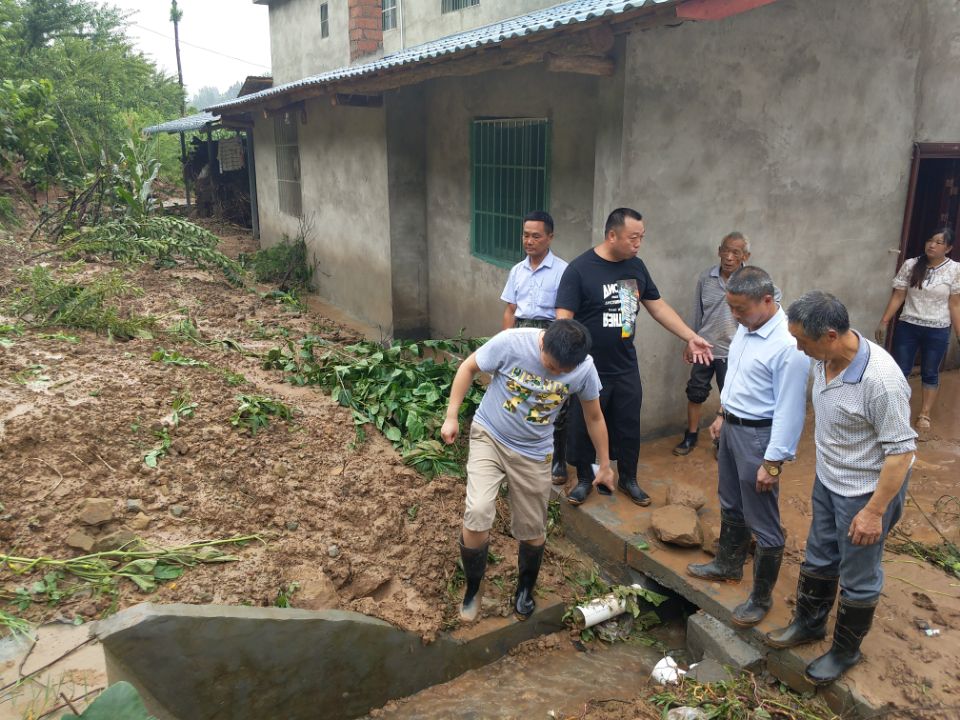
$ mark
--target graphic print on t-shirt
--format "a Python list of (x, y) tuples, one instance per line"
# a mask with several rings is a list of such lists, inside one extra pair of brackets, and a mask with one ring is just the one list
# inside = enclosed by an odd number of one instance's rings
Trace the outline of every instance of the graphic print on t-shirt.
[(636, 279), (630, 278), (603, 285), (603, 301), (605, 308), (602, 317), (602, 327), (621, 327), (621, 338), (629, 338), (633, 336), (639, 303), (639, 293)]
[(525, 401), (529, 401), (529, 406), (524, 419), (531, 424), (544, 425), (549, 423), (551, 414), (558, 409), (569, 394), (569, 385), (558, 381), (548, 380), (518, 367), (513, 367), (507, 374), (506, 389), (511, 396), (503, 403), (503, 408), (514, 415)]

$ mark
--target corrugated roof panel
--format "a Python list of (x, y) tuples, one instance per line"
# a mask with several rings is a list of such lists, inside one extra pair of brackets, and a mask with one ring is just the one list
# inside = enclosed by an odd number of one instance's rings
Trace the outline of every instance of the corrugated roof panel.
[(573, 0), (568, 2), (401, 50), (378, 60), (358, 65), (343, 67), (281, 85), (210, 107), (209, 110), (220, 111), (273, 97), (295, 89), (360, 77), (404, 65), (411, 65), (457, 52), (492, 44), (602, 17), (620, 14), (632, 10), (673, 1), (669, 0)]
[(148, 134), (190, 132), (203, 129), (207, 124), (215, 122), (220, 119), (219, 115), (208, 112), (199, 113), (145, 128), (143, 132)]

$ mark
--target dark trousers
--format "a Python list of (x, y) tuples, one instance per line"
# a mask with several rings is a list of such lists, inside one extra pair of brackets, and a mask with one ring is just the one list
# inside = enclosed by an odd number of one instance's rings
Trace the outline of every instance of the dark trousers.
[(784, 537), (780, 521), (779, 504), (779, 483), (771, 491), (761, 493), (756, 490), (757, 473), (770, 439), (771, 427), (748, 427), (734, 424), (728, 421), (722, 424), (718, 457), (719, 488), (718, 492), (722, 511), (733, 519), (744, 521), (755, 536), (759, 547), (779, 547), (784, 545)]
[(703, 404), (709, 396), (711, 389), (711, 381), (715, 374), (718, 391), (722, 392), (724, 385), (727, 368), (727, 358), (717, 358), (707, 365), (696, 363), (692, 364), (690, 376), (686, 389), (686, 394), (689, 401), (695, 404)]
[[(638, 372), (618, 375), (599, 375), (602, 386), (599, 399), (609, 438), (609, 452), (612, 460), (616, 460), (619, 479), (623, 481), (636, 478), (640, 446), (640, 416), (642, 401), (642, 386)], [(577, 397), (571, 396), (568, 420), (568, 444), (567, 459), (569, 463), (576, 466), (580, 478), (591, 477), (589, 466), (596, 461), (596, 452), (587, 430), (582, 408)]]
[(914, 361), (919, 349), (921, 361), (921, 381), (924, 386), (934, 388), (939, 387), (939, 373), (950, 342), (950, 327), (940, 328), (925, 327), (899, 320), (895, 327), (891, 353), (904, 375), (908, 377), (914, 366)]

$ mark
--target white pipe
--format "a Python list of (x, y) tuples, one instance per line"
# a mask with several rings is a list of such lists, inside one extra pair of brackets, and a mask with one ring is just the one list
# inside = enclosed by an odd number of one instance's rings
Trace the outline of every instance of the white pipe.
[[(574, 618), (581, 628), (586, 629), (617, 616), (627, 611), (626, 602), (614, 594), (610, 594), (604, 597), (595, 599), (583, 605), (575, 607)], [(642, 585), (634, 584), (630, 588), (637, 590), (643, 590)]]

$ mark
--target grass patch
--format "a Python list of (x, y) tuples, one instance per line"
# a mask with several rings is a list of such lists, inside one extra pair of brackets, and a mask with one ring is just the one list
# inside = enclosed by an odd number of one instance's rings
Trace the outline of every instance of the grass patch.
[(252, 254), (241, 254), (239, 258), (241, 265), (251, 271), (258, 282), (275, 285), (282, 291), (296, 289), (311, 290), (314, 270), (309, 260), (304, 232), (294, 239), (284, 235), (280, 243)]

